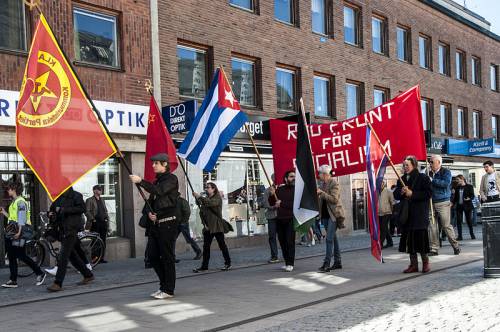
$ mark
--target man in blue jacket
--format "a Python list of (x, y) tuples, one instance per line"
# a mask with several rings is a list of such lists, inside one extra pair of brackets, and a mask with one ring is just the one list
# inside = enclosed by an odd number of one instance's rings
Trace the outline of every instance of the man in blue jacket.
[(430, 247), (431, 251), (428, 256), (433, 256), (438, 255), (439, 243), (439, 232), (437, 223), (438, 221), (446, 234), (449, 242), (453, 248), (455, 256), (460, 253), (460, 249), (457, 240), (456, 240), (453, 227), (450, 221), (451, 204), (450, 200), (451, 196), (451, 183), (452, 177), (451, 172), (447, 169), (442, 167), (442, 157), (439, 155), (433, 155), (430, 162), (432, 171), (430, 172), (432, 189), (432, 202), (435, 218), (435, 223), (430, 223), (429, 227), (430, 243)]

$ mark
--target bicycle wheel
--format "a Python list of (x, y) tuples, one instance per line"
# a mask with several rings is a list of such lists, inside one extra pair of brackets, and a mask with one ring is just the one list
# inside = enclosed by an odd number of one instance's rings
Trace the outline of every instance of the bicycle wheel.
[[(41, 266), (45, 258), (45, 249), (43, 245), (39, 241), (31, 240), (26, 243), (24, 247), (25, 252), (27, 256), (33, 260), (37, 266)], [(22, 261), (18, 260), (18, 277), (27, 277), (33, 274), (35, 272), (31, 268)]]
[(104, 243), (100, 237), (95, 235), (86, 235), (80, 238), (82, 248), (86, 256), (92, 267), (95, 267), (99, 263), (102, 258), (104, 254)]

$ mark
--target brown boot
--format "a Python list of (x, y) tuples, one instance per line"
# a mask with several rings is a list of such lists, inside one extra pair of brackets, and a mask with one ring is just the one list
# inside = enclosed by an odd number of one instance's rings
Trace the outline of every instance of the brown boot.
[(61, 291), (63, 290), (61, 286), (59, 284), (55, 283), (54, 282), (51, 286), (47, 287), (47, 290), (50, 292), (56, 292)]
[(422, 273), (426, 273), (431, 271), (429, 261), (429, 259), (427, 255), (423, 256), (422, 254), (422, 263), (423, 261), (422, 269)]
[(86, 285), (93, 281), (95, 279), (93, 275), (89, 276), (91, 277), (84, 277), (82, 281), (78, 282), (77, 285)]
[(410, 264), (407, 269), (404, 270), (403, 273), (411, 273), (418, 272), (418, 262), (417, 255), (410, 255)]

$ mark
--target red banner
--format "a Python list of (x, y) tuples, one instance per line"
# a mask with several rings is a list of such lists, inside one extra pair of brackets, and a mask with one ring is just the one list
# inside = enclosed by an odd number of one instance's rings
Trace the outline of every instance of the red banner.
[[(408, 155), (414, 155), (420, 160), (426, 159), (426, 148), (421, 113), (419, 88), (416, 86), (399, 95), (390, 101), (359, 116), (342, 121), (323, 124), (313, 124), (309, 126), (313, 157), (317, 168), (322, 165), (327, 164), (331, 165), (335, 176), (339, 176), (366, 171), (366, 122), (371, 122), (387, 152), (395, 163), (399, 163)], [(276, 119), (270, 121), (274, 168), (276, 183), (282, 183), (284, 173), (288, 170), (295, 168), (295, 156), (297, 140), (297, 124)]]

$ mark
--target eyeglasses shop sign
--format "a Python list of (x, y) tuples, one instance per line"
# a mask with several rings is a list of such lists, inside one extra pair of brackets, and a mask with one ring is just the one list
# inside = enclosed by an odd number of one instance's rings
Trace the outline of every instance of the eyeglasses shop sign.
[[(140, 105), (118, 103), (103, 101), (93, 101), (107, 127), (112, 133), (131, 134), (146, 135), (146, 128), (149, 110), (149, 107)], [(19, 91), (0, 90), (0, 126), (15, 126), (15, 116), (19, 95)]]

